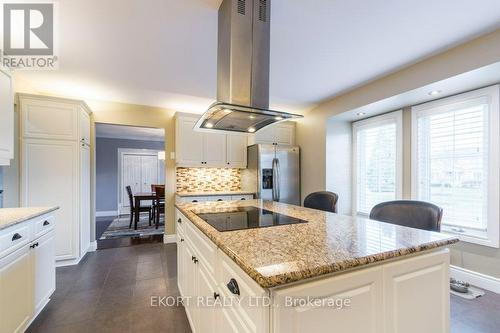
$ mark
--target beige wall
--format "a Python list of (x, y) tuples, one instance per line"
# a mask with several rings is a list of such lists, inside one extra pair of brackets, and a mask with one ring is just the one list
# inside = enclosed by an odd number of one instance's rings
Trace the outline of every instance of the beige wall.
[[(87, 101), (93, 112), (91, 131), (95, 130), (95, 123), (103, 123), (160, 128), (165, 129), (165, 143), (166, 161), (165, 159), (166, 199), (165, 230), (166, 234), (171, 234), (175, 233), (174, 215), (175, 189), (175, 160), (170, 159), (170, 153), (175, 151), (175, 122), (174, 117), (175, 111), (166, 109), (139, 105), (112, 102), (94, 101)], [(91, 138), (95, 139), (94, 131)], [(95, 173), (92, 180), (95, 181)], [(93, 152), (92, 157), (95, 157)]]
[[(489, 34), (415, 64), (397, 72), (341, 95), (321, 104), (306, 114), (304, 119), (297, 122), (297, 142), (301, 147), (301, 187), (303, 197), (311, 192), (325, 189), (326, 183), (326, 125), (330, 117), (372, 103), (475, 69), (495, 63), (500, 61), (500, 29)], [(488, 248), (471, 244), (461, 243), (454, 247), (452, 254), (452, 264), (500, 278), (500, 250)], [(405, 189), (403, 195), (409, 198), (409, 174), (410, 152), (409, 147), (405, 147), (404, 160), (405, 172), (403, 176)], [(405, 110), (404, 119), (405, 137), (410, 135), (409, 110)]]

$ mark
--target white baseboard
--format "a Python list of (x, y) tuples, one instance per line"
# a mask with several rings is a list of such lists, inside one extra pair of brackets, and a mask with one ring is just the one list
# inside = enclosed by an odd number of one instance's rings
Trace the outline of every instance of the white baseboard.
[(88, 252), (95, 252), (97, 249), (97, 241), (92, 241), (94, 242), (91, 242), (89, 247)]
[(487, 275), (469, 270), (456, 266), (450, 265), (450, 277), (459, 280), (469, 282), (470, 284), (489, 291), (500, 294), (500, 279), (498, 278)]
[(176, 235), (174, 234), (164, 234), (163, 241), (164, 244), (175, 243), (176, 243)]
[(118, 211), (97, 211), (95, 214), (96, 217), (99, 217), (118, 216)]

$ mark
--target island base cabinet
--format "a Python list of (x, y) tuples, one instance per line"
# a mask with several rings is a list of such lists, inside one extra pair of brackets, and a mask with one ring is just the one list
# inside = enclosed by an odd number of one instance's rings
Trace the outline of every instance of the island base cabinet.
[(362, 270), (349, 274), (345, 274), (332, 278), (319, 280), (276, 291), (273, 302), (273, 332), (288, 333), (311, 332), (345, 332), (382, 333), (383, 311), (382, 278), (382, 269), (380, 267)]
[(35, 242), (36, 246), (32, 251), (33, 255), (33, 262), (35, 282), (34, 282), (35, 316), (42, 310), (55, 290), (55, 255), (54, 236), (54, 232), (52, 231), (43, 236)]
[(32, 273), (31, 255), (29, 245), (25, 246), (5, 257), (0, 260), (0, 333), (11, 333), (24, 332), (32, 315), (33, 308), (32, 285), (33, 278)]
[(384, 266), (384, 288), (386, 297), (385, 306), (386, 326), (384, 332), (389, 333), (436, 333), (449, 332), (450, 305), (449, 280), (449, 256), (447, 250), (444, 254), (443, 251), (423, 256), (417, 256), (407, 260), (395, 262)]

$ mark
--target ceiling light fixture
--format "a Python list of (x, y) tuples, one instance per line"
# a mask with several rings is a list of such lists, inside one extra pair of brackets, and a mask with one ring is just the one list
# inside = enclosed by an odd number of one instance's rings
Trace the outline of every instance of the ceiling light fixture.
[(248, 132), (253, 133), (255, 132), (255, 128), (251, 127), (249, 129), (248, 127)]
[(428, 95), (433, 96), (440, 94), (442, 91), (440, 90), (433, 90), (429, 92)]
[(213, 128), (213, 124), (211, 123), (206, 123), (205, 126), (207, 128)]
[(367, 113), (363, 112), (359, 112), (355, 114), (358, 116), (363, 116)]
[(283, 119), (284, 118), (280, 116), (276, 116), (275, 119), (276, 120), (278, 121)]

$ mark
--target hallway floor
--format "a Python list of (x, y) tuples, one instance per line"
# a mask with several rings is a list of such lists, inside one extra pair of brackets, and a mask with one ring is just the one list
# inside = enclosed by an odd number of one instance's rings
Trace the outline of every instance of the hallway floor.
[[(39, 332), (44, 333), (115, 332), (119, 333), (152, 332), (185, 333), (191, 332), (183, 307), (150, 307), (150, 299), (151, 295), (166, 296), (177, 296), (176, 244), (153, 243), (133, 246), (107, 249), (88, 254), (78, 266), (70, 266), (57, 269), (57, 289), (50, 302), (27, 331), (31, 333)], [(451, 297), (451, 333), (497, 333), (500, 326), (500, 295), (488, 292), (485, 296), (473, 301), (466, 300), (455, 296)]]

